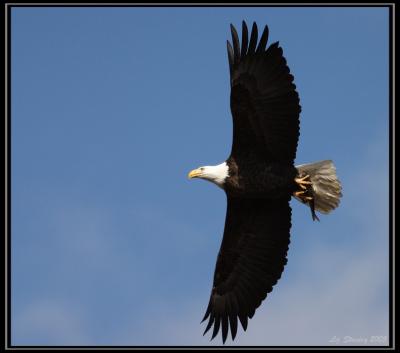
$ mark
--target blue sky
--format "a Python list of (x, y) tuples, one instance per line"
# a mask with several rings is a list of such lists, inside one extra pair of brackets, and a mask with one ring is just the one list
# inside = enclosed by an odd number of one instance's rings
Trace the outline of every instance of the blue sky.
[(230, 153), (232, 128), (229, 104), (229, 90), (226, 39), (230, 39), (230, 22), (240, 28), (242, 19), (270, 27), (270, 42), (279, 40), (299, 91), (302, 106), (301, 131), (296, 164), (333, 158), (344, 189), (341, 206), (319, 223), (311, 221), (310, 211), (293, 199), (292, 234), (288, 262), (282, 277), (249, 324), (247, 332), (240, 331), (233, 345), (300, 345), (385, 344), (389, 341), (371, 342), (371, 336), (388, 336), (388, 8), (42, 8), (12, 8), (12, 117), (12, 345), (220, 345), (220, 337), (210, 342), (200, 322), (208, 303), (216, 257), (222, 237), (226, 206), (225, 194), (211, 183), (187, 180), (187, 172), (197, 166), (221, 163)]

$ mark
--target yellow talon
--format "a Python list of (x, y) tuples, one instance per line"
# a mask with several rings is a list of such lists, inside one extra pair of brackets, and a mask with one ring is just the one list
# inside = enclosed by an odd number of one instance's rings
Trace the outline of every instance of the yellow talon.
[(307, 185), (311, 185), (312, 183), (312, 182), (307, 180), (309, 180), (309, 175), (305, 175), (305, 176), (299, 178), (295, 178), (295, 182), (304, 190), (306, 190), (307, 189)]
[(301, 195), (305, 193), (305, 191), (297, 191), (293, 194), (297, 197), (301, 197)]

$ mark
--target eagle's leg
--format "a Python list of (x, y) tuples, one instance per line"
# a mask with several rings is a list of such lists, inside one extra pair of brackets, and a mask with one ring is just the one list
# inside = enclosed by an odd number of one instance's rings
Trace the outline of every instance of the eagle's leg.
[(312, 200), (313, 198), (309, 196), (307, 196), (303, 195), (307, 192), (304, 190), (300, 191), (298, 191), (294, 192), (294, 195), (299, 198), (304, 202), (306, 202)]
[(294, 196), (298, 197), (303, 203), (308, 203), (312, 201), (313, 199), (312, 195), (313, 196), (311, 187), (312, 183), (309, 178), (310, 178), (309, 174), (304, 176), (299, 176), (294, 179), (296, 184), (299, 186), (298, 190), (294, 192)]
[(307, 185), (311, 185), (312, 183), (313, 182), (309, 181), (310, 176), (308, 175), (306, 175), (302, 177), (295, 178), (295, 182), (299, 185), (301, 189), (306, 190), (308, 188)]
[(312, 218), (315, 222), (315, 220), (319, 221), (319, 219), (315, 212), (314, 197), (314, 195), (312, 187), (312, 183), (309, 178), (311, 177), (308, 175), (307, 175), (295, 178), (296, 185), (297, 184), (300, 188), (300, 190), (294, 192), (293, 195), (299, 199), (299, 200), (305, 204), (308, 204), (310, 208), (312, 216)]

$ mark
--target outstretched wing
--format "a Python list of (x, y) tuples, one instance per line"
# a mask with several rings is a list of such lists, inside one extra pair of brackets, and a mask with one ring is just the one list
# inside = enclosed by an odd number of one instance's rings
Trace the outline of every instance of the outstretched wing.
[(291, 209), (289, 203), (289, 198), (273, 200), (257, 199), (240, 199), (228, 197), (227, 210), (224, 233), (221, 247), (217, 259), (211, 296), (203, 321), (210, 317), (204, 334), (214, 325), (213, 329), (212, 338), (216, 336), (221, 326), (223, 343), (225, 342), (230, 326), (232, 339), (237, 335), (238, 318), (246, 331), (248, 318), (252, 318), (256, 309), (266, 297), (281, 276), (285, 265), (289, 242), (291, 222)]
[(278, 41), (274, 43), (265, 50), (268, 39), (268, 29), (266, 25), (257, 47), (258, 33), (257, 25), (253, 23), (250, 39), (248, 42), (248, 28), (243, 20), (242, 27), (242, 39), (241, 48), (236, 30), (231, 24), (233, 46), (227, 41), (231, 88), (231, 108), (233, 119), (233, 134), (232, 155), (237, 156), (249, 149), (258, 152), (265, 161), (276, 161), (292, 163), (295, 158), (299, 133), (299, 116), (301, 109), (299, 102), (299, 97), (293, 82), (294, 78), (291, 74)]

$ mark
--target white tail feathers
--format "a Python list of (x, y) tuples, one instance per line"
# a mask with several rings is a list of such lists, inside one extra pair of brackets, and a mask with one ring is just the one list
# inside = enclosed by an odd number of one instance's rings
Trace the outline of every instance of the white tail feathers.
[[(336, 168), (331, 160), (326, 160), (318, 162), (300, 165), (296, 166), (299, 176), (309, 175), (310, 178), (314, 201), (314, 209), (322, 213), (327, 214), (338, 207), (342, 195), (341, 191), (342, 189), (341, 184), (336, 175)], [(295, 198), (302, 202), (296, 195)]]

